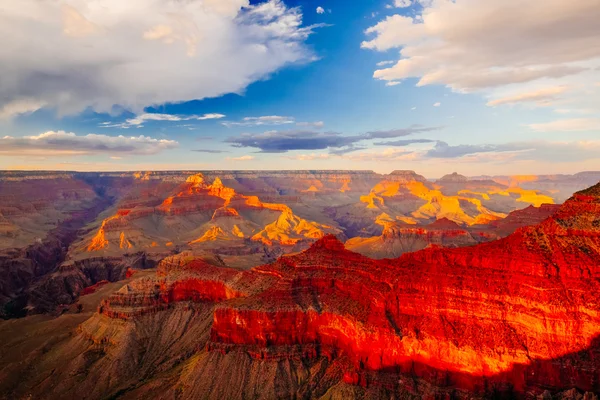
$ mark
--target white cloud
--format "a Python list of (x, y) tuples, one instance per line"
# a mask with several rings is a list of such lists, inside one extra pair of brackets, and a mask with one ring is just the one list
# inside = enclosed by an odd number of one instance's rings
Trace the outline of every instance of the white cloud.
[(18, 98), (1, 105), (0, 110), (0, 119), (8, 119), (18, 115), (24, 115), (29, 114), (38, 110), (44, 107), (46, 103), (45, 102), (30, 98)]
[(321, 14), (325, 13), (325, 11), (323, 7), (319, 6), (316, 8), (316, 12), (317, 14)]
[(437, 102), (433, 104), (433, 107), (440, 107), (441, 105), (441, 103), (439, 102)]
[(60, 114), (75, 114), (90, 107), (99, 112), (110, 112), (115, 104), (140, 114), (145, 106), (219, 96), (226, 93), (239, 92), (252, 83), (291, 63), (312, 61), (315, 57), (303, 42), (315, 27), (303, 27), (300, 8), (287, 8), (281, 0), (271, 0), (252, 6), (248, 0), (198, 0), (176, 1), (152, 0), (70, 0), (67, 4), (57, 1), (20, 0), (3, 2), (0, 17), (0, 36), (11, 39), (0, 48), (0, 74), (5, 82), (0, 90), (0, 109), (4, 117), (33, 111), (43, 107), (56, 108)]
[(398, 85), (402, 83), (401, 81), (387, 81), (385, 85), (388, 86), (394, 86)]
[(529, 124), (528, 126), (532, 129), (539, 132), (562, 132), (585, 131), (600, 131), (600, 119), (596, 118), (576, 118), (572, 119), (564, 119), (545, 123)]
[(378, 67), (382, 67), (388, 65), (394, 64), (397, 62), (392, 60), (386, 60), (388, 61), (383, 61), (379, 62), (376, 64)]
[(233, 122), (227, 121), (222, 123), (223, 125), (228, 127), (237, 126), (251, 126), (274, 125), (280, 125), (291, 124), (295, 123), (295, 119), (292, 117), (272, 115), (273, 116), (247, 117), (243, 118), (242, 121), (237, 122)]
[(411, 6), (412, 2), (411, 0), (394, 0), (394, 6), (397, 8), (406, 8)]
[(412, 107), (411, 110), (416, 110), (417, 109), (416, 105), (415, 107)]
[(231, 161), (251, 161), (255, 159), (255, 157), (254, 156), (246, 155), (245, 156), (237, 157), (227, 157), (226, 160)]
[(490, 100), (487, 104), (489, 106), (495, 106), (507, 104), (512, 105), (522, 103), (534, 103), (540, 106), (544, 106), (551, 105), (553, 101), (557, 99), (557, 96), (563, 93), (567, 90), (567, 87), (563, 86), (544, 88), (533, 91), (526, 92)]
[(297, 121), (296, 126), (303, 127), (310, 127), (320, 129), (318, 128), (323, 128), (325, 124), (324, 123), (323, 121), (317, 121), (313, 122), (298, 122)]
[(102, 154), (107, 153), (112, 154), (117, 153), (137, 155), (147, 155), (156, 154), (162, 151), (178, 147), (178, 142), (171, 140), (159, 139), (143, 136), (133, 137), (100, 135), (96, 134), (78, 135), (62, 131), (49, 131), (36, 136), (14, 137), (6, 136), (0, 139), (0, 154), (9, 156), (38, 155), (52, 156)]
[(99, 126), (103, 128), (121, 128), (126, 129), (130, 127), (143, 127), (143, 123), (147, 121), (162, 121), (175, 122), (196, 120), (201, 121), (201, 120), (220, 119), (225, 117), (225, 115), (216, 113), (206, 114), (200, 116), (196, 115), (187, 115), (183, 116), (179, 115), (155, 113), (145, 113), (129, 119), (122, 123), (103, 122)]
[[(205, 114), (201, 116), (196, 117), (195, 119), (200, 120), (219, 119), (224, 118), (225, 116), (224, 114), (214, 113), (208, 113), (210, 114)], [(190, 118), (193, 119), (195, 118)]]
[(376, 70), (373, 78), (390, 81), (418, 78), (418, 86), (438, 84), (447, 86), (458, 92), (479, 92), (489, 99), (498, 99), (535, 91), (543, 87), (566, 86), (574, 89), (555, 96), (559, 99), (575, 103), (577, 107), (587, 108), (600, 102), (598, 90), (591, 90), (589, 82), (597, 82), (600, 77), (600, 10), (597, 0), (533, 0), (524, 2), (520, 0), (433, 0), (429, 2), (419, 1), (424, 8), (420, 17), (397, 15), (389, 16), (365, 31), (370, 37), (361, 47), (381, 51), (399, 49), (399, 61), (393, 66)]

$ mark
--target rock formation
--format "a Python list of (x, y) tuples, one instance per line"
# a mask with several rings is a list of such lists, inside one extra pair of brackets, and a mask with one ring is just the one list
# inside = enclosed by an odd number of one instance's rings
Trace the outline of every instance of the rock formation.
[[(374, 260), (348, 250), (332, 234), (319, 239), (308, 250), (247, 271), (236, 271), (184, 253), (163, 260), (154, 276), (135, 278), (101, 303), (97, 312), (79, 326), (77, 336), (61, 340), (51, 351), (31, 353), (37, 371), (23, 374), (13, 386), (0, 385), (2, 393), (18, 396), (33, 388), (44, 397), (117, 396), (136, 398), (148, 396), (188, 398), (246, 398), (258, 393), (267, 398), (485, 398), (497, 397), (538, 398), (578, 398), (580, 391), (600, 391), (600, 184), (576, 194), (547, 219), (534, 226), (520, 228), (506, 238), (465, 248), (443, 248), (435, 246), (394, 259)], [(3, 382), (12, 382), (23, 364), (2, 371)], [(56, 370), (56, 359), (62, 360), (62, 367)], [(445, 219), (438, 225), (452, 225)]]

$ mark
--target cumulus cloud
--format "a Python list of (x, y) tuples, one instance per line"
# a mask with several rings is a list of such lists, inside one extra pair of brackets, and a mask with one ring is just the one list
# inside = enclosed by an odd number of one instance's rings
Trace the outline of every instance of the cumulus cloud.
[(382, 61), (377, 63), (376, 66), (381, 67), (388, 65), (395, 64), (395, 61), (391, 60), (386, 60), (388, 61)]
[(596, 118), (575, 118), (571, 119), (563, 119), (545, 123), (529, 124), (528, 126), (532, 129), (539, 132), (563, 132), (586, 131), (600, 131), (600, 119)]
[(221, 124), (228, 127), (241, 126), (251, 126), (274, 125), (280, 125), (291, 124), (295, 123), (295, 119), (292, 117), (272, 115), (273, 116), (247, 117), (244, 118), (240, 121), (236, 122), (226, 121)]
[(4, 83), (0, 91), (0, 115), (6, 117), (34, 111), (43, 107), (56, 108), (60, 114), (75, 114), (90, 107), (99, 112), (110, 112), (115, 104), (137, 113), (151, 105), (214, 97), (227, 93), (239, 92), (254, 81), (261, 79), (288, 64), (313, 60), (314, 56), (304, 43), (316, 26), (302, 26), (302, 15), (299, 8), (289, 8), (280, 0), (271, 0), (251, 5), (249, 0), (199, 0), (177, 1), (149, 0), (71, 0), (67, 3), (55, 1), (21, 0), (3, 2), (0, 17), (0, 35), (12, 39), (0, 48), (0, 73)]
[[(24, 115), (29, 114), (43, 108), (46, 104), (44, 101), (31, 98), (18, 98), (11, 100), (9, 100), (2, 105), (0, 102), (0, 119), (8, 119), (16, 115)], [(1, 97), (1, 91), (0, 94)]]
[(319, 5), (316, 9), (316, 13), (319, 14), (324, 14), (325, 12), (324, 8), (320, 6)]
[(220, 119), (225, 117), (225, 115), (216, 113), (206, 114), (200, 116), (196, 115), (187, 115), (183, 116), (179, 115), (155, 113), (143, 113), (122, 123), (118, 123), (104, 122), (99, 125), (100, 127), (109, 128), (121, 128), (126, 129), (135, 126), (140, 128), (144, 122), (151, 121), (166, 121), (173, 122), (197, 120), (197, 121), (215, 119)]
[(40, 155), (51, 156), (74, 155), (105, 154), (104, 153), (114, 154), (118, 153), (136, 155), (149, 155), (156, 154), (162, 151), (178, 147), (178, 142), (171, 140), (159, 139), (143, 136), (132, 137), (99, 135), (99, 134), (78, 135), (62, 131), (49, 131), (36, 136), (15, 137), (7, 136), (0, 138), (0, 154), (12, 156), (17, 155)]
[(437, 102), (432, 105), (435, 107), (440, 107), (441, 105), (441, 103), (439, 102)]
[(364, 147), (355, 145), (359, 142), (376, 139), (386, 139), (402, 137), (418, 133), (435, 131), (441, 129), (441, 127), (426, 127), (418, 125), (414, 125), (408, 128), (383, 131), (373, 131), (357, 135), (343, 135), (337, 132), (320, 132), (305, 130), (280, 131), (274, 130), (256, 134), (246, 133), (236, 137), (230, 137), (225, 142), (230, 144), (235, 147), (249, 147), (258, 149), (262, 152), (273, 153), (280, 153), (292, 150), (319, 150), (330, 149), (331, 154), (342, 154), (364, 149)]
[(504, 104), (525, 100), (518, 95), (545, 87), (567, 86), (579, 89), (557, 94), (577, 103), (597, 104), (600, 95), (589, 93), (589, 82), (598, 81), (600, 61), (600, 10), (597, 0), (533, 0), (524, 2), (519, 0), (433, 0), (420, 3), (423, 7), (422, 14), (416, 17), (397, 15), (389, 16), (365, 31), (370, 38), (362, 43), (363, 48), (384, 51), (397, 48), (400, 54), (396, 65), (374, 71), (374, 78), (393, 82), (416, 77), (418, 86), (437, 84), (445, 85), (458, 92), (479, 92), (491, 99), (508, 99)]

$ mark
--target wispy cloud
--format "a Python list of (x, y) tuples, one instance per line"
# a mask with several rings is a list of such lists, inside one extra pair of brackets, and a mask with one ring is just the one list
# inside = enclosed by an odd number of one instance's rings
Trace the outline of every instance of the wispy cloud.
[(251, 161), (255, 159), (255, 157), (250, 155), (243, 155), (245, 156), (237, 157), (227, 157), (226, 160), (231, 161)]
[(412, 0), (394, 0), (394, 7), (399, 8), (406, 8), (411, 6), (412, 2)]
[(533, 103), (539, 106), (546, 106), (551, 105), (553, 101), (557, 100), (557, 96), (565, 92), (568, 88), (565, 86), (544, 88), (499, 98), (491, 100), (487, 103), (488, 106), (511, 105), (525, 103)]
[(279, 131), (275, 130), (257, 134), (249, 133), (245, 133), (239, 136), (228, 138), (225, 142), (230, 144), (235, 147), (245, 147), (256, 148), (262, 152), (273, 153), (280, 153), (295, 150), (320, 150), (329, 149), (333, 153), (341, 154), (363, 149), (363, 146), (357, 146), (357, 142), (376, 139), (387, 139), (407, 136), (418, 133), (429, 132), (441, 129), (441, 127), (426, 127), (418, 125), (414, 125), (408, 128), (398, 129), (383, 131), (373, 131), (357, 135), (346, 135), (336, 132), (322, 132), (306, 130), (301, 130)]
[(0, 154), (9, 156), (20, 155), (44, 155), (49, 156), (76, 155), (116, 153), (138, 155), (145, 155), (156, 154), (162, 151), (178, 147), (178, 142), (171, 140), (159, 139), (143, 136), (132, 137), (99, 135), (97, 134), (79, 135), (62, 131), (49, 131), (36, 136), (14, 137), (6, 136), (0, 139)]
[[(431, 149), (422, 153), (422, 158), (430, 158), (453, 159), (462, 158), (466, 156), (473, 157), (488, 153), (494, 154), (495, 160), (506, 159), (528, 160), (550, 162), (567, 162), (580, 161), (594, 159), (600, 159), (600, 141), (535, 141), (513, 142), (498, 144), (458, 145), (450, 145), (444, 142), (438, 141), (435, 146)], [(504, 157), (501, 155), (505, 153)]]
[(324, 123), (323, 121), (316, 121), (314, 122), (298, 122), (297, 121), (296, 126), (300, 127), (317, 128), (315, 129), (323, 128), (325, 124)]
[(441, 130), (444, 127), (427, 127), (420, 125), (413, 125), (409, 127), (401, 129), (396, 129), (384, 131), (372, 131), (365, 134), (365, 139), (386, 139), (402, 137), (408, 136), (419, 133), (423, 133)]
[(215, 154), (224, 153), (228, 153), (229, 151), (213, 149), (193, 149), (192, 152), (206, 153)]
[(106, 128), (116, 128), (127, 129), (131, 127), (141, 127), (146, 121), (164, 121), (171, 122), (192, 121), (194, 120), (199, 121), (215, 119), (220, 119), (226, 117), (223, 114), (213, 113), (201, 115), (179, 115), (156, 113), (145, 113), (129, 119), (124, 122), (120, 123), (104, 122), (100, 123), (99, 127)]
[(232, 122), (234, 121), (228, 121), (222, 122), (222, 125), (229, 127), (241, 126), (246, 127), (252, 126), (275, 125), (280, 125), (293, 124), (296, 122), (294, 118), (285, 116), (272, 115), (270, 116), (248, 117), (243, 118), (241, 121)]
[(430, 139), (408, 139), (406, 140), (402, 140), (383, 142), (375, 142), (374, 145), (379, 146), (392, 146), (401, 147), (408, 146), (414, 144), (419, 144), (432, 143), (437, 141)]
[(345, 136), (336, 132), (293, 131), (271, 131), (258, 134), (251, 134), (247, 133), (236, 137), (231, 137), (225, 141), (236, 147), (250, 147), (259, 149), (261, 152), (272, 153), (277, 153), (286, 152), (290, 150), (320, 150), (332, 147), (337, 148), (349, 145), (357, 141), (357, 136)]
[(573, 119), (565, 119), (553, 121), (545, 123), (528, 124), (527, 126), (536, 131), (541, 132), (563, 132), (586, 131), (600, 131), (600, 119), (596, 118), (575, 118)]

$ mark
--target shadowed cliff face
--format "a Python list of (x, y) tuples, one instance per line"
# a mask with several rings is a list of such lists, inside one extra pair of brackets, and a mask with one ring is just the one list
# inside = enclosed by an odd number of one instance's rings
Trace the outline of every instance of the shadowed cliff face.
[[(0, 181), (0, 209), (4, 214), (10, 229), (4, 232), (0, 229), (0, 265), (0, 317), (12, 317), (26, 315), (33, 285), (41, 285), (46, 277), (57, 270), (66, 258), (69, 247), (78, 237), (82, 228), (95, 219), (101, 212), (112, 204), (112, 199), (99, 194), (100, 187), (94, 186), (67, 175), (60, 174), (47, 176), (35, 176), (25, 180), (16, 180)], [(57, 293), (43, 293), (49, 297)], [(54, 311), (53, 307), (43, 311)]]
[(154, 396), (188, 398), (244, 398), (260, 392), (266, 398), (391, 398), (488, 398), (497, 396), (529, 398), (574, 389), (599, 392), (600, 346), (600, 184), (576, 194), (541, 224), (520, 229), (503, 239), (466, 248), (431, 248), (386, 260), (374, 260), (347, 250), (334, 236), (325, 236), (305, 251), (247, 271), (235, 271), (185, 252), (162, 261), (155, 275), (129, 281), (110, 296), (98, 300), (98, 312), (79, 325), (76, 336), (57, 341), (47, 352), (32, 352), (27, 361), (51, 371), (60, 360), (63, 364), (50, 378), (40, 371), (25, 373), (16, 384), (14, 375), (28, 364), (0, 369), (3, 393), (18, 395), (33, 387), (46, 398), (55, 396), (101, 398), (111, 394), (131, 398)]

